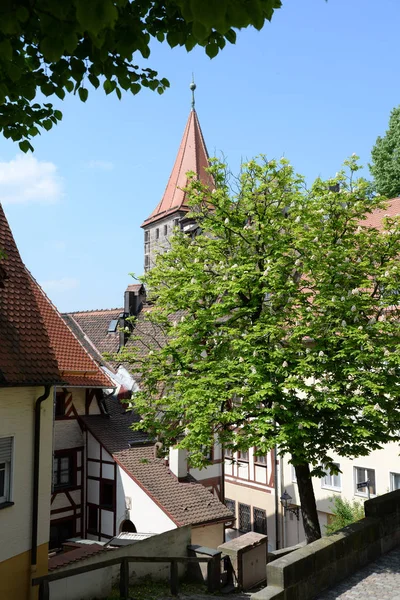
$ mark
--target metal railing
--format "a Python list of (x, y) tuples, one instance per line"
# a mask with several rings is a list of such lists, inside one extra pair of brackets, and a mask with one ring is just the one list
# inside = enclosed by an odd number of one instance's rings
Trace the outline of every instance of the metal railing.
[(120, 564), (119, 591), (121, 600), (129, 600), (129, 563), (132, 562), (136, 563), (140, 562), (145, 563), (170, 563), (170, 589), (172, 595), (177, 595), (179, 587), (178, 572), (178, 563), (207, 563), (207, 590), (212, 593), (220, 588), (220, 566), (221, 554), (210, 557), (190, 557), (186, 556), (166, 557), (156, 557), (130, 556), (114, 558), (97, 563), (79, 567), (66, 571), (50, 573), (32, 580), (32, 586), (39, 586), (39, 600), (50, 600), (50, 588), (49, 584), (52, 582), (112, 566)]

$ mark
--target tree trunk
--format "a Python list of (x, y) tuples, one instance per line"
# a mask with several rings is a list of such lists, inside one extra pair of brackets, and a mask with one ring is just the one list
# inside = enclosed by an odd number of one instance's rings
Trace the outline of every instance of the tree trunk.
[(307, 543), (310, 543), (322, 537), (318, 517), (314, 492), (309, 466), (306, 462), (305, 464), (295, 465), (296, 476), (300, 499), (303, 522)]

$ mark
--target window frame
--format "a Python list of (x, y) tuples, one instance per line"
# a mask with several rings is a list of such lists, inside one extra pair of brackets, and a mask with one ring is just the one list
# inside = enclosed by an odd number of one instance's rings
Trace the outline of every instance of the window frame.
[(3, 460), (0, 464), (3, 465), (4, 475), (3, 493), (0, 497), (0, 509), (14, 504), (12, 495), (13, 491), (13, 485), (12, 487), (13, 478), (14, 456), (14, 443), (15, 441), (14, 436), (5, 436), (0, 439), (4, 439), (9, 440), (10, 448), (10, 460)]
[[(99, 494), (99, 508), (107, 510), (115, 511), (115, 481), (111, 479), (103, 479), (103, 477), (100, 481)], [(104, 493), (104, 486), (112, 486), (112, 499), (111, 504), (108, 504), (102, 501), (105, 499), (102, 497)]]
[(396, 488), (397, 487), (393, 487), (393, 481), (394, 477), (392, 476), (398, 476), (400, 479), (400, 473), (394, 472), (395, 471), (390, 471), (389, 475), (390, 477), (390, 491), (395, 491), (399, 489), (400, 489), (400, 486)]
[[(267, 454), (264, 454), (264, 453), (260, 455), (257, 454), (257, 448), (254, 448), (254, 452), (253, 454), (254, 460), (254, 464), (260, 466), (267, 467), (267, 463), (268, 459)], [(260, 458), (262, 459), (260, 462)]]
[[(239, 450), (237, 459), (239, 463), (240, 462), (249, 463), (249, 450)], [(246, 457), (241, 456), (245, 453)]]
[[(354, 495), (359, 496), (367, 498), (369, 494), (371, 498), (376, 496), (376, 473), (375, 469), (365, 467), (357, 466), (353, 467), (354, 491)], [(374, 488), (373, 486), (374, 491), (370, 490), (372, 486), (369, 486), (369, 491), (365, 487), (366, 491), (362, 493), (357, 487), (357, 470), (362, 470), (360, 469), (364, 470), (364, 478), (360, 481), (365, 481), (369, 479), (368, 472), (373, 472), (374, 476), (373, 475)]]
[[(326, 472), (325, 476), (321, 478), (321, 488), (339, 492), (343, 491), (342, 490), (342, 480), (341, 475), (343, 474), (339, 471), (337, 475), (330, 472)], [(335, 477), (339, 477), (339, 486), (335, 486), (333, 482)], [(332, 463), (337, 466), (340, 471), (340, 463)], [(327, 483), (326, 480), (327, 478), (331, 478), (331, 483)]]
[(227, 510), (231, 510), (233, 517), (236, 518), (236, 500), (228, 498), (225, 498), (224, 502), (226, 507), (229, 509)]
[[(253, 531), (260, 534), (267, 535), (267, 515), (266, 510), (258, 507), (253, 506)], [(257, 524), (257, 520), (258, 518), (262, 519), (264, 523), (263, 531), (260, 531), (256, 524)], [(257, 517), (257, 512), (259, 513)]]
[[(54, 452), (53, 458), (53, 463), (52, 486), (54, 492), (63, 491), (69, 490), (77, 487), (77, 460), (75, 451), (62, 450)], [(58, 481), (63, 470), (61, 467), (61, 461), (66, 458), (68, 458), (69, 464), (68, 468), (69, 476), (69, 480), (65, 483), (55, 482), (55, 478), (54, 475), (55, 471), (54, 466), (55, 461), (57, 461), (57, 479)]]
[(155, 231), (155, 239), (158, 240), (160, 236), (160, 233), (159, 228), (156, 228)]
[[(252, 521), (251, 506), (245, 503), (238, 502), (238, 528), (240, 532), (246, 533), (252, 531)], [(241, 525), (242, 521), (241, 517), (243, 513), (243, 508), (248, 509), (248, 518), (249, 520), (248, 529), (242, 529)]]

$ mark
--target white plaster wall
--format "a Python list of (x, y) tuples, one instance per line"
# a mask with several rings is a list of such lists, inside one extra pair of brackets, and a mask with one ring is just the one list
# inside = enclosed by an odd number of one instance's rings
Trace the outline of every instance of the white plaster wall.
[[(0, 437), (14, 436), (14, 446), (12, 484), (12, 501), (16, 504), (0, 511), (0, 528), (2, 544), (0, 544), (0, 562), (30, 549), (32, 498), (33, 452), (34, 422), (34, 408), (37, 398), (43, 394), (45, 388), (40, 387), (28, 387), (0, 389)], [(49, 536), (52, 459), (53, 392), (51, 391), (49, 398), (42, 403), (41, 414), (40, 471), (39, 488), (39, 506), (38, 545), (48, 542)]]
[(87, 464), (87, 472), (88, 476), (96, 477), (100, 477), (100, 463), (96, 462), (92, 462), (89, 460)]
[(98, 459), (99, 461), (100, 457), (100, 445), (94, 437), (88, 432), (87, 437), (87, 458)]
[[(400, 446), (396, 443), (385, 444), (382, 449), (371, 452), (370, 455), (353, 459), (344, 458), (332, 453), (333, 461), (340, 464), (341, 474), (341, 491), (324, 487), (323, 480), (313, 477), (313, 485), (323, 533), (324, 533), (328, 515), (332, 513), (332, 505), (331, 498), (338, 495), (351, 501), (355, 500), (362, 503), (367, 499), (366, 495), (355, 491), (354, 467), (361, 467), (375, 470), (376, 490), (377, 495), (381, 495), (391, 491), (390, 484), (390, 472), (400, 473)], [(289, 457), (285, 456), (283, 462), (283, 486), (293, 498), (293, 503), (300, 505), (297, 483), (293, 479), (293, 470), (288, 461)], [(291, 521), (288, 526), (288, 535), (293, 535), (289, 528), (293, 528)]]
[(215, 477), (220, 477), (222, 474), (222, 463), (210, 465), (202, 469), (190, 468), (190, 474), (199, 481)]
[(87, 501), (88, 503), (99, 504), (99, 481), (91, 480), (89, 479), (87, 483)]
[(114, 464), (111, 464), (113, 465), (103, 463), (102, 466), (102, 477), (106, 479), (109, 479), (114, 480)]
[[(116, 527), (118, 532), (121, 524), (127, 517), (133, 522), (138, 532), (145, 533), (160, 533), (174, 529), (178, 527), (166, 514), (142, 489), (122, 468), (118, 466), (117, 471), (117, 520)], [(131, 498), (131, 509), (127, 514), (125, 501), (125, 497)]]

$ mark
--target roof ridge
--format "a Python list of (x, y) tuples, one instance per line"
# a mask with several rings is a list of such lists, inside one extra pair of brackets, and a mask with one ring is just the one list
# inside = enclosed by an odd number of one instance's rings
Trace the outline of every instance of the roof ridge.
[(89, 309), (78, 311), (74, 311), (59, 313), (62, 315), (71, 315), (89, 313), (89, 312), (94, 313), (116, 311), (124, 311), (124, 307), (115, 307), (115, 308), (95, 309)]

